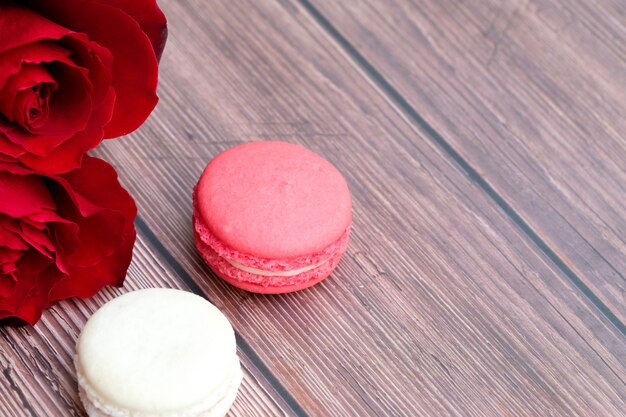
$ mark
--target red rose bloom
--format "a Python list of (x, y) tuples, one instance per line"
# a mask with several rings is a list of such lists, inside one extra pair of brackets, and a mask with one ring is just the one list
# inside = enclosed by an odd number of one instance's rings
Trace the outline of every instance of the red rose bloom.
[(18, 164), (0, 163), (0, 318), (16, 317), (33, 324), (39, 319), (43, 309), (59, 300), (75, 296), (84, 297), (92, 296), (105, 285), (121, 286), (131, 259), (135, 238), (134, 219), (137, 213), (134, 201), (118, 182), (115, 170), (103, 160), (85, 156), (82, 162), (82, 167), (65, 174), (43, 176)]
[(157, 61), (165, 42), (166, 32), (166, 19), (154, 0), (0, 0), (0, 161), (18, 160), (24, 165), (43, 173), (60, 174), (79, 167), (82, 157), (105, 138), (117, 137), (133, 131), (145, 121), (157, 102), (156, 90), (158, 71)]

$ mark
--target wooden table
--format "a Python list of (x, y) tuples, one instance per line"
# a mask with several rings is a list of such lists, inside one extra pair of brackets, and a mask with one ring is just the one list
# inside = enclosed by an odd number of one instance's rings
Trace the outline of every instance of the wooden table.
[[(107, 300), (126, 291), (155, 286), (180, 288), (204, 295), (228, 316), (235, 328), (246, 377), (230, 416), (409, 416), (626, 416), (626, 13), (623, 0), (396, 1), (272, 0), (161, 0), (170, 22), (170, 38), (161, 64), (160, 105), (147, 123), (128, 138), (107, 142), (96, 154), (114, 165), (139, 206), (138, 235), (134, 259), (124, 290), (107, 289), (92, 299), (64, 301), (47, 312), (35, 327), (0, 328), (0, 417), (82, 416), (72, 362), (75, 339), (88, 316)], [(219, 152), (243, 142), (267, 138), (299, 143), (327, 157), (346, 175), (353, 194), (354, 224), (351, 246), (332, 278), (309, 290), (282, 296), (259, 296), (236, 290), (215, 278), (193, 249), (191, 191), (206, 162)]]

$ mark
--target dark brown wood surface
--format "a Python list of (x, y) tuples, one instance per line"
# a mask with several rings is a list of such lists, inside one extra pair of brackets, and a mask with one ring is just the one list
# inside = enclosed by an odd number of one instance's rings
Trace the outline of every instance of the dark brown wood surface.
[[(107, 142), (96, 154), (112, 163), (139, 206), (139, 240), (125, 289), (106, 290), (92, 299), (66, 301), (47, 312), (36, 327), (0, 328), (0, 416), (84, 416), (77, 398), (72, 358), (76, 336), (89, 315), (107, 300), (121, 292), (151, 286), (183, 288), (205, 296), (227, 315), (235, 327), (246, 378), (230, 416), (626, 416), (626, 343), (618, 299), (609, 297), (616, 281), (586, 273), (580, 265), (601, 271), (610, 255), (596, 248), (606, 261), (578, 253), (575, 265), (570, 252), (555, 244), (570, 232), (539, 228), (524, 206), (516, 203), (490, 175), (491, 169), (477, 164), (469, 175), (466, 166), (398, 105), (398, 97), (383, 88), (353, 52), (364, 40), (347, 45), (328, 24), (332, 16), (346, 28), (364, 27), (370, 17), (368, 42), (390, 41), (390, 33), (377, 17), (391, 25), (415, 5), (388, 3), (390, 10), (377, 16), (360, 12), (353, 20), (341, 16), (334, 4), (326, 4), (322, 16), (308, 4), (291, 2), (164, 0), (162, 4), (170, 21), (170, 40), (161, 64), (160, 103), (150, 120), (130, 137)], [(299, 143), (325, 156), (345, 174), (354, 197), (354, 228), (350, 247), (335, 274), (318, 286), (292, 295), (262, 296), (241, 292), (216, 279), (194, 251), (191, 224), (191, 192), (206, 162), (222, 150), (249, 140), (276, 139)], [(570, 207), (572, 229), (586, 237), (585, 204), (596, 205), (597, 219), (620, 226), (624, 189), (603, 187), (595, 192), (612, 196)], [(443, 109), (433, 96), (423, 110), (434, 124), (439, 111), (451, 119), (462, 119), (469, 132), (486, 116), (469, 112), (451, 102)], [(439, 54), (410, 49), (398, 22), (398, 37), (379, 54), (402, 51), (403, 66), (440, 60)], [(588, 167), (590, 178), (625, 165), (624, 143), (615, 138), (615, 152), (597, 151), (598, 162)], [(551, 159), (533, 161), (540, 169), (514, 171), (529, 176), (543, 188), (553, 181)], [(619, 27), (606, 35), (607, 48), (620, 48)], [(558, 208), (566, 205), (556, 194), (545, 191), (540, 196)], [(567, 190), (576, 185), (581, 169), (572, 165)], [(607, 116), (602, 125), (619, 132), (621, 121)], [(454, 142), (480, 145), (470, 135), (460, 135)], [(418, 74), (437, 85), (443, 75)], [(562, 125), (553, 125), (555, 136), (570, 134)], [(544, 123), (559, 122), (550, 112), (543, 112)], [(529, 183), (520, 181), (518, 193), (528, 192)], [(465, 87), (460, 80), (447, 80), (460, 91)], [(419, 2), (420, 7), (435, 7), (435, 1)], [(537, 142), (517, 137), (531, 149)], [(578, 141), (568, 153), (582, 152)], [(503, 147), (509, 137), (500, 132)], [(352, 2), (359, 11), (366, 3)]]
[(575, 283), (592, 294), (599, 307), (623, 324), (626, 320), (626, 122), (626, 11), (623, 0), (592, 2), (581, 0), (515, 0), (427, 1), (383, 0), (348, 2), (328, 0), (311, 0), (309, 8), (337, 39), (346, 42), (342, 46), (384, 93), (401, 96), (391, 100), (414, 124), (418, 125), (453, 158), (461, 162), (486, 192), (496, 194), (496, 199), (544, 251), (557, 261)]

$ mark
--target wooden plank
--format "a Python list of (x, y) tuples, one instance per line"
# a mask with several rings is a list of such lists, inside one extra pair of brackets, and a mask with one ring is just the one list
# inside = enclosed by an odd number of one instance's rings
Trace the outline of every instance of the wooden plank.
[(431, 1), (409, 2), (398, 0), (348, 3), (329, 0), (309, 0), (327, 20), (356, 50), (352, 56), (359, 54), (373, 66), (379, 75), (388, 79), (391, 86), (407, 103), (396, 102), (406, 113), (417, 112), (433, 127), (460, 157), (467, 161), (519, 216), (519, 221), (553, 257), (560, 257), (568, 274), (598, 297), (598, 305), (623, 324), (626, 320), (626, 140), (626, 19), (622, 1), (607, 0), (593, 6), (583, 1), (546, 0), (472, 1)]
[[(108, 142), (103, 151), (138, 201), (146, 232), (169, 265), (183, 278), (195, 282), (227, 314), (251, 348), (301, 408), (299, 415), (319, 416), (560, 415), (564, 416), (621, 415), (625, 407), (625, 338), (483, 192), (445, 154), (391, 106), (299, 6), (286, 3), (172, 0), (162, 2), (171, 22), (171, 38), (161, 66), (161, 104), (147, 125), (128, 139)], [(354, 198), (354, 234), (349, 251), (332, 278), (307, 291), (279, 296), (260, 296), (238, 291), (216, 279), (194, 251), (191, 227), (191, 191), (206, 162), (222, 150), (247, 140), (280, 139), (300, 143), (329, 158), (347, 176)]]
[[(73, 362), (75, 343), (81, 328), (95, 310), (109, 300), (130, 290), (153, 287), (166, 287), (190, 290), (173, 273), (155, 259), (152, 250), (140, 235), (135, 250), (135, 254), (124, 289), (106, 289), (91, 299), (63, 301), (44, 314), (41, 321), (35, 327), (0, 327), (0, 417), (61, 417), (85, 415), (77, 393), (77, 384)], [(280, 397), (269, 387), (269, 392), (258, 383), (264, 379), (246, 354), (240, 350), (239, 354), (244, 368), (244, 380), (236, 401), (229, 415), (242, 417), (255, 416), (261, 417), (293, 415), (287, 406), (283, 408)]]

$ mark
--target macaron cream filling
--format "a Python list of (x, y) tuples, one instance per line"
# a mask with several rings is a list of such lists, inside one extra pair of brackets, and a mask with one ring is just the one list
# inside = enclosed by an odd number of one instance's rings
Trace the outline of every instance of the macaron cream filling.
[(238, 269), (252, 274), (264, 276), (269, 277), (290, 277), (298, 275), (302, 273), (310, 271), (321, 266), (331, 259), (327, 259), (321, 262), (311, 265), (296, 269), (289, 270), (283, 271), (272, 271), (260, 269), (249, 267), (235, 261), (225, 258), (224, 258), (229, 264)]
[[(235, 358), (231, 370), (230, 375), (224, 384), (208, 399), (203, 402), (191, 405), (186, 409), (167, 415), (171, 417), (222, 417), (227, 413), (237, 394), (239, 386), (243, 378), (243, 374), (238, 358)], [(79, 395), (83, 404), (91, 417), (146, 417), (153, 416), (153, 414), (134, 410), (129, 411), (113, 405), (109, 400), (105, 400), (92, 386), (83, 375), (83, 370), (78, 360), (75, 360), (79, 386)]]

